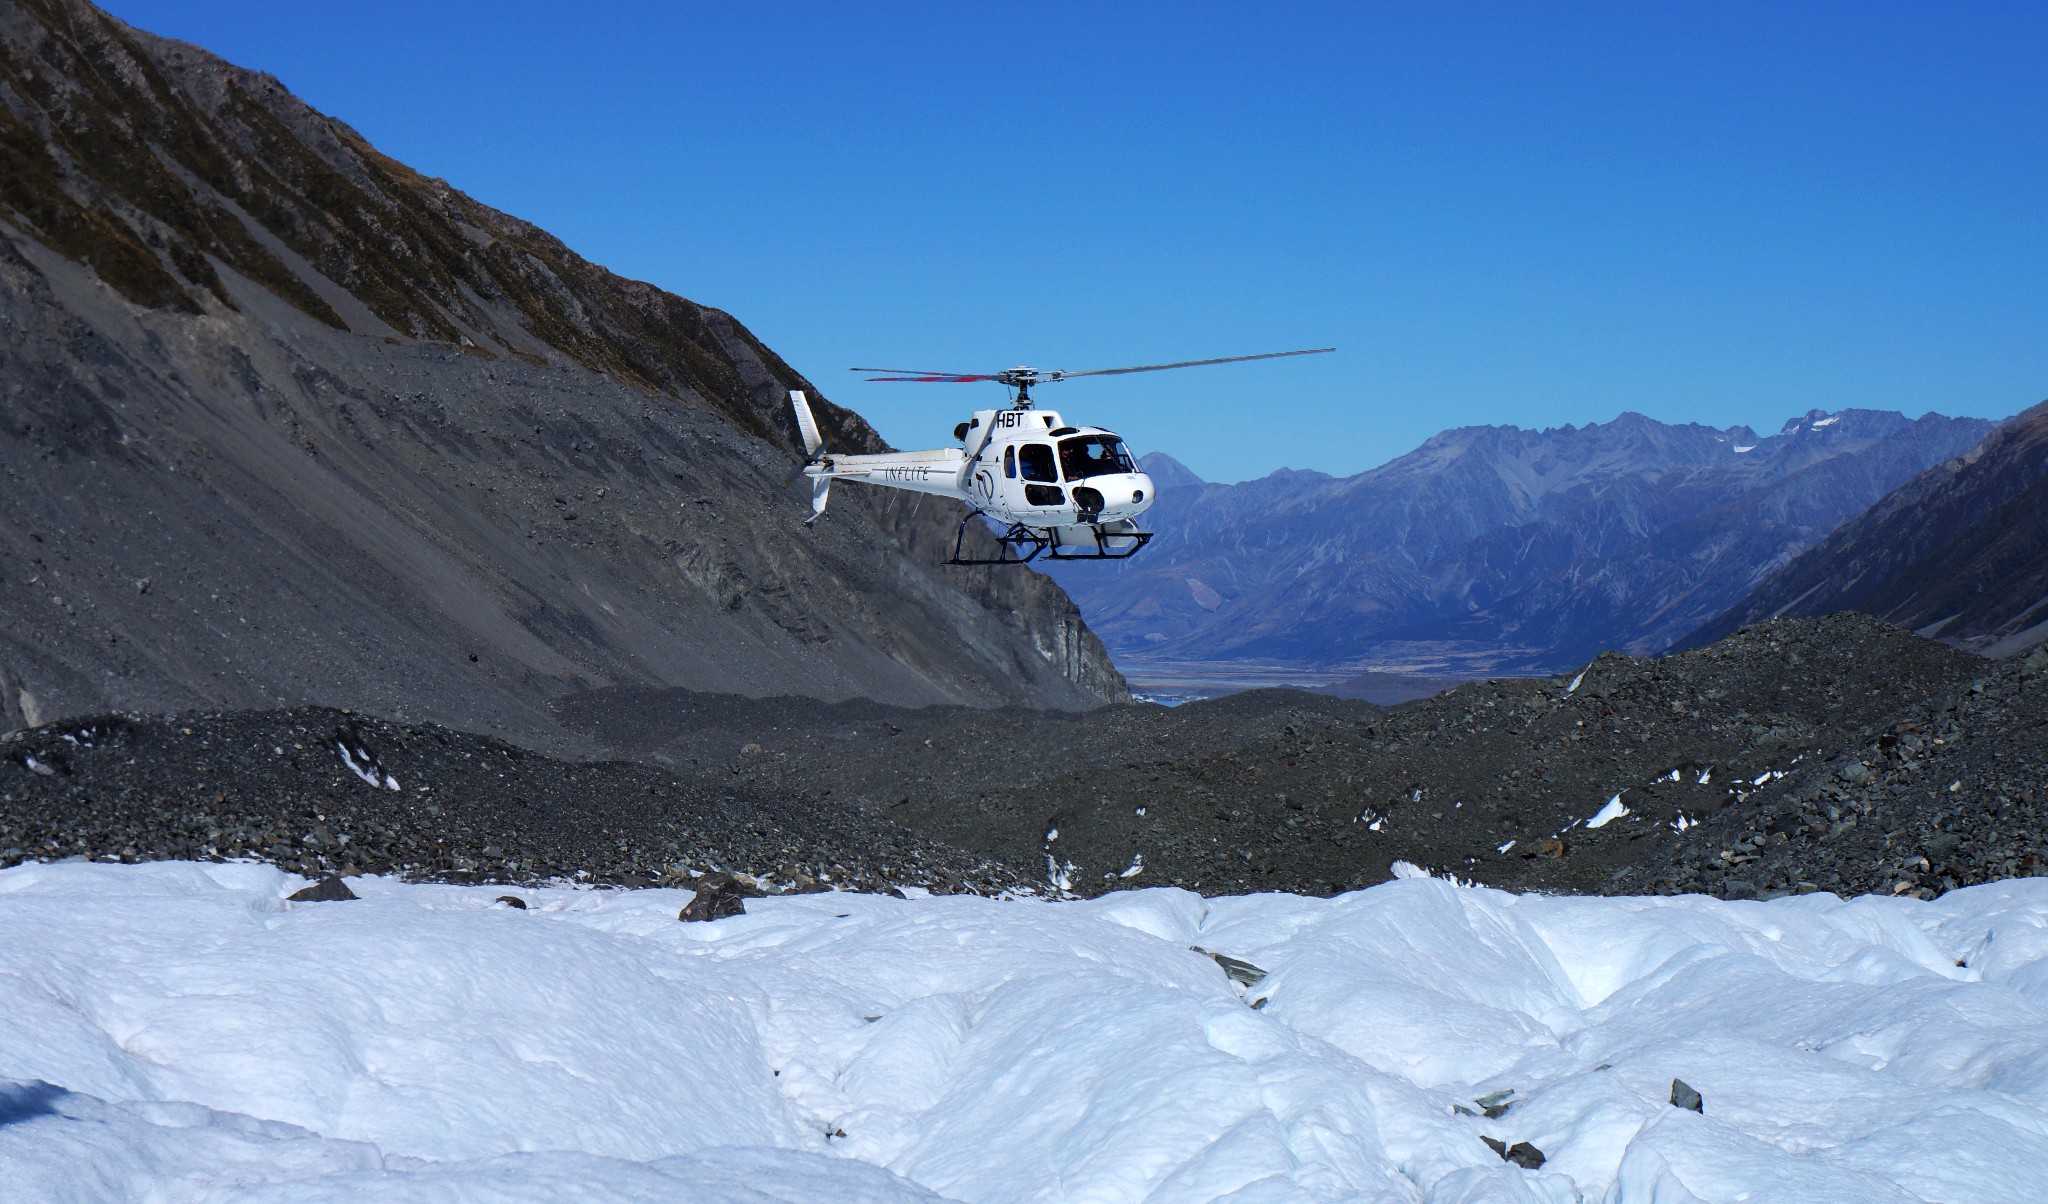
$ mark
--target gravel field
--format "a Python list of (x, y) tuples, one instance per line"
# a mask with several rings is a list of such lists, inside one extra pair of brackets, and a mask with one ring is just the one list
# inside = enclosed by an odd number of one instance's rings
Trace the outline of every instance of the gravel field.
[[(1662, 660), (1604, 655), (1579, 673), (1551, 680), (1507, 680), (1463, 686), (1432, 699), (1322, 724), (1297, 723), (1230, 748), (1186, 757), (1138, 748), (1122, 765), (1095, 767), (1011, 790), (914, 803), (894, 812), (918, 830), (1019, 866), (1053, 864), (1081, 894), (1128, 884), (1169, 884), (1215, 893), (1274, 889), (1323, 895), (1384, 881), (1398, 860), (1508, 888), (1599, 892), (1622, 889), (1632, 866), (1706, 841), (1696, 822), (1725, 813), (1738, 826), (1840, 749), (1862, 744), (1926, 697), (1959, 691), (1993, 664), (1858, 615), (1759, 624), (1706, 649)], [(1177, 711), (1200, 724), (1201, 703)], [(1256, 707), (1260, 696), (1238, 696), (1235, 708)]]
[(998, 892), (1022, 881), (1010, 871), (882, 820), (802, 799), (682, 781), (655, 765), (563, 762), (498, 741), (430, 726), (406, 726), (320, 708), (150, 717), (106, 715), (15, 733), (0, 743), (0, 864), (69, 858), (140, 860), (257, 858), (309, 876), (391, 872), (422, 879), (520, 882), (569, 877), (622, 885), (677, 884), (709, 872), (742, 872), (791, 890), (833, 886), (882, 891), (907, 885), (942, 891)]
[(257, 857), (306, 874), (384, 871), (444, 880), (680, 882), (711, 871), (742, 872), (775, 888), (918, 886), (942, 893), (1030, 889), (1087, 896), (1128, 886), (1175, 885), (1215, 895), (1270, 890), (1326, 895), (1386, 881), (1400, 863), (1508, 889), (1596, 893), (1707, 893), (1735, 898), (1819, 889), (1920, 895), (2041, 870), (2048, 823), (2048, 652), (2000, 665), (1853, 614), (1757, 624), (1707, 648), (1659, 660), (1606, 655), (1569, 677), (1479, 682), (1393, 708), (1293, 690), (1257, 691), (1173, 708), (1136, 704), (1075, 713), (740, 698), (675, 690), (589, 692), (556, 705), (561, 722), (611, 750), (616, 760), (578, 764), (485, 738), (320, 709), (97, 718), (47, 725), (0, 740), (0, 863), (80, 856), (128, 860)]

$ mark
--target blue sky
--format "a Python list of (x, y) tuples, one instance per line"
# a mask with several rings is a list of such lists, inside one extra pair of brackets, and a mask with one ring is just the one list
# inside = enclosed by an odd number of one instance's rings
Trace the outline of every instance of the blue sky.
[(1620, 412), (1773, 430), (1792, 413), (1851, 405), (2004, 417), (2048, 395), (2048, 5), (1983, 4), (855, 4), (325, 0), (112, 0), (115, 15), (270, 73), (398, 158), (550, 230), (593, 261), (732, 312), (835, 399), (863, 411), (898, 446), (936, 445), (969, 407), (999, 402), (996, 386), (861, 384), (855, 363), (986, 372), (1020, 363), (1076, 369), (1328, 345), (1337, 355), (1087, 381), (1046, 389), (1042, 401), (1227, 481), (1286, 466), (1349, 474), (1387, 460), (1448, 425), (1605, 422)]

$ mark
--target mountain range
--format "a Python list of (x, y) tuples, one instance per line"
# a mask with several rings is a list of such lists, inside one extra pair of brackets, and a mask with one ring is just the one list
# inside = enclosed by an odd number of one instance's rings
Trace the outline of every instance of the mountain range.
[(731, 316), (592, 265), (545, 232), (381, 154), (354, 130), (300, 102), (277, 80), (128, 26), (80, 0), (0, 2), (0, 714), (0, 728), (113, 708), (142, 711), (325, 704), (588, 751), (549, 711), (551, 698), (618, 688), (1081, 708), (1124, 697), (1123, 682), (1066, 597), (1042, 577), (939, 568), (962, 510), (934, 499), (848, 496), (815, 528), (785, 481), (799, 454), (785, 390), (807, 388), (840, 448), (880, 451), (884, 444), (859, 416), (835, 407)]
[(1801, 414), (1767, 437), (1744, 426), (1673, 425), (1628, 412), (1611, 422), (1538, 430), (1489, 425), (1448, 430), (1386, 465), (1345, 479), (1289, 469), (1236, 485), (1208, 484), (1163, 453), (1144, 458), (1161, 492), (1151, 518), (1158, 533), (1143, 557), (1115, 566), (1082, 565), (1053, 569), (1127, 673), (1138, 675), (1346, 675), (1375, 670), (1449, 677), (1562, 671), (1608, 648), (1638, 654), (1659, 652), (1741, 600), (1763, 579), (1914, 475), (1976, 446), (1996, 425), (1979, 419), (1849, 409)]
[(2031, 408), (1966, 452), (1919, 474), (1760, 583), (1749, 596), (1685, 640), (1687, 646), (1705, 645), (1745, 624), (1781, 615), (1814, 616), (1852, 608), (1991, 657), (2007, 656), (2048, 639), (2048, 402)]

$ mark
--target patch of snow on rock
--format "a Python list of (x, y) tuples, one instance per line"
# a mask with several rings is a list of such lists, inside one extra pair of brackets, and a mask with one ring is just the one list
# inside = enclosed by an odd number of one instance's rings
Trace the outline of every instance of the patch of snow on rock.
[(1589, 829), (1599, 829), (1614, 820), (1630, 814), (1630, 810), (1622, 803), (1620, 795), (1616, 794), (1592, 817), (1586, 821), (1585, 826)]

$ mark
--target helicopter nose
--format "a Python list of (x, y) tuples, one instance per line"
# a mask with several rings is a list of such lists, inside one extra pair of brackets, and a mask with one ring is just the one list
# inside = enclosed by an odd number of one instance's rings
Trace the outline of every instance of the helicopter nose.
[(1155, 495), (1153, 483), (1148, 475), (1143, 473), (1133, 473), (1126, 476), (1127, 488), (1121, 491), (1123, 496), (1112, 501), (1112, 509), (1127, 517), (1141, 512), (1151, 505)]

